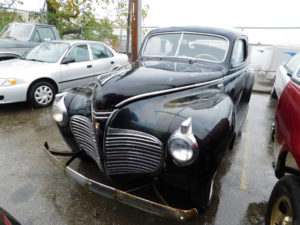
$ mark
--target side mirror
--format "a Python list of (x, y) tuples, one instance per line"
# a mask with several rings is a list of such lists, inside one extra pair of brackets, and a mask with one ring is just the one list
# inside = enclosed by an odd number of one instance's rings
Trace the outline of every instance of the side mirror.
[(65, 64), (74, 63), (75, 62), (75, 58), (73, 57), (65, 57), (65, 59), (64, 57), (61, 63), (61, 64)]

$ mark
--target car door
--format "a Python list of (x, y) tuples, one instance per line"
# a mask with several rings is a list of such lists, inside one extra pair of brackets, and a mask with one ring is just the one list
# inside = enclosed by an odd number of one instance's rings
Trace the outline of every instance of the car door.
[(62, 86), (63, 90), (64, 89), (88, 83), (91, 77), (95, 77), (94, 74), (89, 50), (87, 44), (79, 44), (72, 47), (62, 61), (62, 62), (66, 59), (74, 59), (72, 60), (74, 61), (70, 60), (71, 62), (65, 64), (61, 63), (60, 67), (61, 73), (61, 81), (59, 82)]
[(232, 54), (231, 57), (230, 68), (228, 74), (224, 77), (225, 91), (228, 95), (230, 95), (232, 99), (235, 104), (238, 104), (244, 87), (245, 86), (247, 69), (247, 43), (246, 39), (242, 38), (238, 38), (235, 42), (233, 48)]
[(112, 52), (104, 45), (100, 43), (91, 43), (90, 45), (93, 61), (92, 60), (93, 69), (94, 73), (99, 75), (104, 73), (112, 71), (115, 67), (116, 63)]

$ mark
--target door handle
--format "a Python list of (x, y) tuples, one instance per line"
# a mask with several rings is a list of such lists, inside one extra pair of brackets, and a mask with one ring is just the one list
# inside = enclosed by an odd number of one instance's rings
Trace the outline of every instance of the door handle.
[(92, 65), (87, 65), (87, 68), (92, 68)]
[(114, 64), (114, 61), (111, 61), (111, 64)]

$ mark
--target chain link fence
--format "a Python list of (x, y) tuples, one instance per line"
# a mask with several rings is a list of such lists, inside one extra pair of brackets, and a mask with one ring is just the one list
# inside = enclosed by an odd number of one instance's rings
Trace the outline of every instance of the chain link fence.
[[(9, 22), (22, 22), (39, 23), (46, 24), (50, 20), (55, 22), (55, 25), (63, 39), (76, 39), (99, 40), (99, 36), (106, 37), (100, 40), (113, 47), (116, 51), (124, 53), (131, 54), (131, 27), (116, 27), (118, 26), (108, 27), (84, 26), (69, 22), (68, 26), (73, 33), (63, 32), (66, 25), (57, 19), (52, 15), (42, 10), (39, 12), (30, 11), (11, 8), (5, 7), (0, 6), (0, 27), (1, 31)], [(152, 29), (157, 27), (142, 27), (142, 38)], [(8, 17), (10, 18), (3, 18)]]

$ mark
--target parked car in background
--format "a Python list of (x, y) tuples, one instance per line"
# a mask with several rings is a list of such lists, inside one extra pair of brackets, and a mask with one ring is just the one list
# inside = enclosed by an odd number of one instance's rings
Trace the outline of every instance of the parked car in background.
[(53, 101), (56, 93), (60, 92), (65, 89), (88, 83), (95, 81), (97, 76), (109, 72), (128, 66), (129, 62), (127, 55), (117, 53), (112, 49), (103, 43), (90, 41), (75, 40), (69, 41), (58, 41), (46, 42), (32, 49), (23, 57), (16, 59), (4, 61), (0, 62), (0, 104), (28, 101), (35, 107), (41, 107), (50, 105)]
[(299, 141), (300, 133), (300, 104), (299, 106), (300, 98), (300, 75), (292, 76), (292, 80), (287, 85), (283, 91), (278, 101), (275, 116), (275, 122), (272, 128), (272, 138), (274, 142), (274, 151), (275, 161), (274, 165), (275, 169), (275, 175), (280, 180), (276, 183), (269, 200), (266, 221), (266, 225), (286, 224), (295, 225), (300, 225), (300, 139)]
[(291, 77), (292, 77), (296, 75), (300, 75), (300, 53), (298, 53), (290, 59), (285, 63), (279, 67), (276, 73), (274, 84), (271, 92), (271, 96), (274, 98), (279, 98), (284, 89), (287, 84), (291, 79)]
[[(156, 185), (163, 184), (182, 193), (187, 193), (192, 204), (200, 210), (205, 209), (211, 201), (215, 173), (227, 149), (232, 148), (235, 139), (246, 116), (254, 82), (253, 73), (248, 66), (248, 41), (246, 36), (233, 30), (199, 27), (176, 27), (152, 30), (145, 38), (141, 48), (138, 61), (133, 69), (118, 73), (113, 73), (98, 77), (95, 89), (85, 88), (72, 90), (57, 95), (53, 108), (54, 116), (62, 135), (72, 150), (94, 160), (103, 174), (116, 183), (122, 180), (129, 184), (142, 180)], [(180, 210), (145, 200), (88, 179), (67, 167), (67, 174), (81, 183), (91, 187), (91, 190), (141, 209), (161, 216), (174, 217), (181, 221), (188, 220), (196, 214), (197, 210)]]
[(32, 48), (40, 44), (41, 42), (53, 40), (61, 40), (57, 30), (55, 26), (51, 25), (44, 24), (26, 23), (11, 23), (4, 27), (4, 28), (0, 33), (0, 61), (19, 57)]

